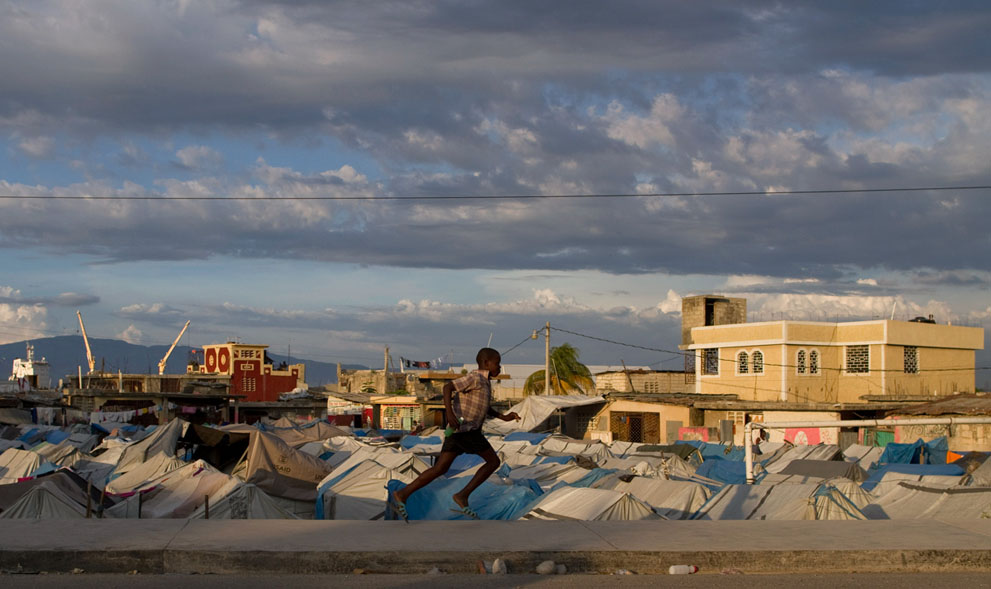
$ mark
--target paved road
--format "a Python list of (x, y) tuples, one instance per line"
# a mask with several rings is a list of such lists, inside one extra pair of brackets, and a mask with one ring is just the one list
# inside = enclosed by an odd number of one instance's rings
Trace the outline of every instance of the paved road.
[(663, 587), (732, 589), (759, 587), (800, 587), (804, 589), (836, 589), (869, 587), (873, 589), (906, 589), (914, 587), (991, 587), (991, 573), (921, 573), (917, 574), (833, 574), (779, 575), (699, 574), (687, 576), (649, 575), (566, 575), (545, 577), (534, 575), (483, 576), (479, 575), (231, 575), (99, 575), (93, 574), (1, 575), (0, 584), (6, 589), (47, 589), (70, 586), (74, 589), (120, 589), (129, 588), (152, 589), (243, 589), (285, 587), (296, 589), (323, 588), (335, 586), (362, 589), (459, 589), (464, 587), (538, 589), (576, 589), (580, 587), (650, 588)]

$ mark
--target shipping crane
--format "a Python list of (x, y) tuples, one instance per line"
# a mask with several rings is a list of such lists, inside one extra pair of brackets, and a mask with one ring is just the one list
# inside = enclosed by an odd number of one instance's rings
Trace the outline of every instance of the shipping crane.
[(166, 364), (168, 359), (184, 333), (190, 324), (190, 321), (187, 321), (172, 345), (166, 353), (164, 357), (158, 362), (159, 375), (163, 375), (165, 370)]
[[(92, 354), (86, 331), (80, 311), (77, 310), (77, 315), (86, 350), (87, 360), (90, 375), (95, 371), (95, 361)], [(79, 386), (83, 386), (81, 382)]]

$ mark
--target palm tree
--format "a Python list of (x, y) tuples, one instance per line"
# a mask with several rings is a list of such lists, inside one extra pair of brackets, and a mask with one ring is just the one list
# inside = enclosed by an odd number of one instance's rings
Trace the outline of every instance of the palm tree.
[(593, 390), (595, 386), (589, 369), (577, 360), (581, 351), (567, 343), (551, 348), (550, 353), (551, 375), (551, 393), (544, 391), (545, 381), (545, 370), (536, 371), (528, 377), (524, 385), (523, 392), (524, 396), (535, 394), (563, 394), (583, 393)]

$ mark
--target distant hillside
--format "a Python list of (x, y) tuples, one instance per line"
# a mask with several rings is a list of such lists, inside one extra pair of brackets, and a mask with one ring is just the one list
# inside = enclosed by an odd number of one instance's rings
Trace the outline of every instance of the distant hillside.
[[(145, 346), (132, 344), (119, 340), (90, 338), (90, 344), (97, 368), (115, 373), (119, 370), (128, 373), (146, 373), (157, 374), (159, 361), (169, 349), (168, 345)], [(85, 373), (87, 367), (85, 347), (81, 336), (72, 335), (30, 340), (34, 346), (36, 359), (45, 358), (51, 365), (52, 386), (57, 386), (59, 379), (77, 372), (77, 367), (82, 366)], [(292, 362), (305, 364), (307, 383), (313, 386), (337, 383), (336, 364), (314, 361), (293, 356)], [(0, 345), (0, 379), (4, 380), (9, 376), (14, 358), (26, 358), (26, 342), (22, 342)], [(166, 374), (184, 374), (191, 347), (187, 346), (176, 346), (166, 364)], [(284, 356), (269, 352), (269, 356), (275, 365), (288, 359)], [(344, 364), (344, 369), (368, 369), (364, 365)]]

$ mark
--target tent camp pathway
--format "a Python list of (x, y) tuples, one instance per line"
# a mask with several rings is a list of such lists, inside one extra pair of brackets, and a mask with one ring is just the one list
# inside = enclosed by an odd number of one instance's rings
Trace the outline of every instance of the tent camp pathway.
[(646, 521), (618, 522), (538, 521), (418, 521), (407, 523), (387, 521), (178, 520), (8, 520), (0, 528), (0, 572), (69, 572), (77, 568), (89, 573), (138, 571), (142, 573), (289, 574), (350, 573), (356, 569), (374, 573), (423, 573), (434, 567), (453, 573), (475, 573), (479, 560), (506, 559), (510, 572), (532, 571), (543, 559), (565, 564), (570, 572), (607, 572), (626, 569), (640, 573), (661, 574), (672, 564), (696, 564), (704, 574), (735, 568), (745, 573), (975, 571), (991, 569), (991, 520), (969, 521), (910, 520), (890, 521)]

